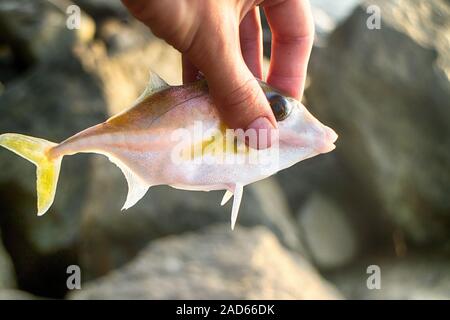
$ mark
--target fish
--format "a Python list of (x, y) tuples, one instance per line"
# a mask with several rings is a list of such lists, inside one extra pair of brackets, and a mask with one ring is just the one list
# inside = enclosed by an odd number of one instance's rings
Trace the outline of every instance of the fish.
[[(129, 108), (101, 123), (88, 128), (59, 143), (16, 133), (5, 133), (0, 135), (0, 145), (33, 163), (36, 167), (37, 211), (38, 216), (45, 214), (54, 201), (63, 157), (80, 153), (91, 153), (104, 155), (123, 172), (128, 186), (128, 193), (122, 211), (136, 204), (152, 186), (167, 185), (177, 189), (201, 191), (225, 190), (221, 206), (233, 198), (231, 214), (231, 229), (234, 229), (245, 186), (268, 177), (301, 161), (333, 150), (338, 137), (334, 130), (324, 125), (311, 114), (301, 102), (280, 92), (262, 81), (258, 80), (269, 102), (277, 122), (275, 141), (267, 148), (254, 148), (248, 140), (256, 137), (243, 130), (232, 130), (225, 125), (209, 93), (206, 79), (178, 86), (170, 86), (154, 72), (150, 72), (150, 78), (144, 91)], [(262, 139), (263, 135), (255, 138)]]

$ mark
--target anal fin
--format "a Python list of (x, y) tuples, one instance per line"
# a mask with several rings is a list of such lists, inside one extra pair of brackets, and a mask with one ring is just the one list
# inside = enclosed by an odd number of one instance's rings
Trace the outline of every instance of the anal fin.
[(242, 200), (243, 190), (243, 184), (239, 183), (236, 183), (234, 187), (233, 198), (233, 204), (231, 216), (231, 229), (234, 230), (235, 224), (237, 219), (241, 201)]
[(224, 195), (223, 197), (220, 205), (223, 206), (230, 200), (233, 195), (233, 193), (231, 191), (227, 190)]

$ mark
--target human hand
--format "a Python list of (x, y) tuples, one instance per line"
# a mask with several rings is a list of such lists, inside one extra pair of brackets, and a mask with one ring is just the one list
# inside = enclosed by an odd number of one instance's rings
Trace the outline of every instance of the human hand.
[(212, 97), (228, 127), (259, 130), (264, 128), (270, 137), (271, 129), (278, 127), (266, 97), (255, 78), (262, 79), (262, 31), (257, 4), (263, 7), (272, 32), (271, 61), (267, 81), (270, 85), (291, 96), (300, 99), (303, 93), (308, 63), (313, 41), (314, 27), (309, 0), (121, 0), (133, 15), (149, 27), (155, 35), (162, 38), (181, 52), (183, 56), (183, 82), (190, 82), (196, 80), (199, 70), (205, 76)]

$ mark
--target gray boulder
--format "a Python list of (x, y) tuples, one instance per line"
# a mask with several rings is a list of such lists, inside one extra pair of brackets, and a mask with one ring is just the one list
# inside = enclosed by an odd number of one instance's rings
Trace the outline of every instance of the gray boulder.
[[(395, 1), (378, 0), (369, 2), (381, 9), (381, 29), (370, 30), (366, 24), (369, 17), (366, 4), (359, 6), (345, 23), (338, 27), (328, 40), (327, 47), (316, 49), (312, 57), (310, 72), (311, 84), (307, 92), (307, 98), (313, 113), (336, 130), (340, 137), (337, 144), (336, 153), (349, 170), (349, 177), (368, 197), (376, 214), (406, 234), (407, 239), (417, 244), (441, 243), (448, 240), (450, 232), (450, 200), (448, 193), (450, 186), (450, 112), (448, 106), (450, 99), (450, 41), (448, 41), (450, 12), (449, 2), (442, 0), (419, 2), (405, 0)], [(358, 189), (353, 197), (358, 200)]]
[[(342, 269), (328, 277), (341, 291), (347, 299), (393, 299), (397, 300), (426, 299), (435, 299), (450, 300), (450, 259), (443, 258), (449, 254), (447, 253), (425, 255), (423, 254), (412, 254), (406, 257), (394, 257), (382, 258), (376, 257), (368, 258), (352, 267), (347, 269)], [(373, 264), (379, 267), (380, 285), (379, 289), (374, 286), (377, 283), (375, 278), (368, 278), (375, 275), (374, 270), (366, 269)], [(366, 285), (369, 280), (369, 286)]]
[(340, 297), (339, 293), (322, 279), (306, 261), (295, 254), (286, 251), (266, 228), (260, 227), (249, 229), (241, 227), (230, 233), (229, 224), (211, 227), (200, 233), (191, 233), (159, 239), (153, 242), (134, 260), (122, 268), (94, 281), (82, 284), (82, 289), (69, 294), (69, 299), (335, 299)]
[(77, 55), (81, 60), (85, 69), (97, 76), (103, 91), (103, 96), (107, 102), (109, 115), (114, 115), (131, 106), (144, 89), (148, 82), (150, 70), (154, 71), (170, 84), (174, 85), (181, 84), (181, 57), (178, 51), (163, 41), (152, 35), (147, 28), (137, 22), (125, 23), (116, 20), (108, 20), (101, 24), (98, 29), (99, 40), (91, 45), (78, 48)]
[(126, 8), (120, 0), (73, 0), (74, 3), (81, 7), (82, 10), (86, 12), (96, 20), (99, 20), (112, 17), (117, 18), (123, 19), (128, 18), (129, 14)]
[(13, 265), (10, 257), (8, 253), (3, 246), (3, 245), (0, 239), (0, 290), (6, 289), (9, 288), (13, 288), (16, 286), (15, 273)]
[(83, 12), (80, 12), (81, 16), (79, 28), (69, 29), (66, 24), (67, 20), (69, 16), (66, 12), (67, 8), (74, 3), (67, 0), (54, 0), (50, 1), (40, 0), (31, 1), (23, 0), (3, 0), (0, 4), (0, 31), (1, 37), (10, 47), (14, 53), (15, 62), (28, 67), (38, 62), (49, 61), (55, 58), (69, 54), (73, 47), (78, 43), (85, 43), (91, 41), (94, 36), (95, 30), (95, 24), (90, 17)]
[(24, 291), (9, 289), (1, 290), (0, 288), (0, 300), (34, 300), (41, 299), (31, 294)]
[(328, 197), (318, 194), (316, 194), (310, 197), (304, 207), (299, 211), (298, 216), (299, 224), (305, 245), (312, 257), (315, 264), (321, 269), (325, 270), (338, 268), (350, 263), (356, 257), (358, 250), (358, 238), (355, 232), (354, 227), (347, 214), (336, 202)]
[(391, 245), (392, 224), (380, 217), (378, 200), (373, 198), (371, 192), (352, 172), (335, 150), (334, 152), (303, 161), (288, 169), (278, 173), (275, 177), (281, 187), (290, 207), (296, 215), (297, 225), (301, 239), (308, 257), (312, 258), (316, 266), (322, 270), (328, 270), (346, 265), (350, 263), (361, 254), (368, 252), (381, 245)]

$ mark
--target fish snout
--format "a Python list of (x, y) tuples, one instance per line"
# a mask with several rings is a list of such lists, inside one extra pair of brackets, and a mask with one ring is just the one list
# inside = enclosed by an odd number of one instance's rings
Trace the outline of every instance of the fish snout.
[(338, 137), (335, 131), (329, 127), (323, 124), (316, 118), (304, 107), (303, 112), (305, 123), (305, 127), (308, 128), (309, 135), (312, 139), (311, 140), (312, 149), (316, 150), (319, 153), (326, 153), (331, 151), (335, 149), (335, 143)]
[(317, 147), (317, 151), (320, 153), (326, 153), (331, 151), (335, 149), (336, 146), (334, 144), (336, 141), (338, 137), (337, 133), (332, 129), (329, 127), (322, 125), (322, 133), (320, 137), (318, 137), (318, 140), (316, 145)]

